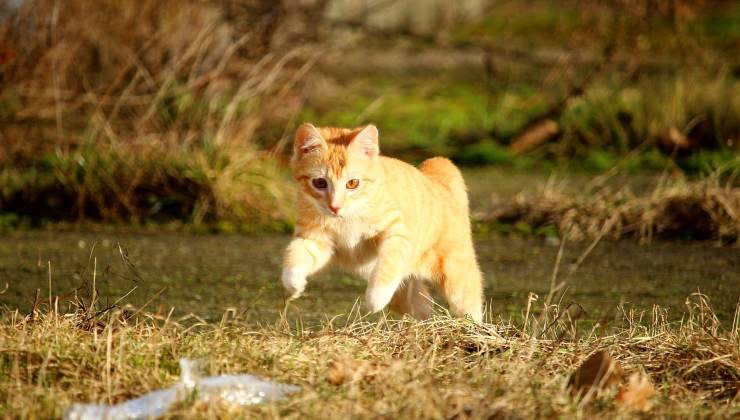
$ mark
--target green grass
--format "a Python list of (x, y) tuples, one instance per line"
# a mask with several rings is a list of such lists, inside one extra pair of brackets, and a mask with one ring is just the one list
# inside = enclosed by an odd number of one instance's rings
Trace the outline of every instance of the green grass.
[[(630, 84), (602, 81), (566, 103), (562, 112), (555, 120), (561, 130), (556, 139), (523, 156), (517, 156), (508, 149), (508, 143), (556, 100), (553, 92), (539, 91), (533, 86), (524, 84), (486, 88), (480, 80), (420, 77), (416, 76), (363, 80), (346, 85), (337, 96), (310, 102), (299, 119), (322, 125), (354, 126), (373, 122), (381, 129), (381, 146), (387, 153), (415, 160), (439, 154), (450, 156), (461, 164), (493, 164), (527, 168), (535, 164), (549, 169), (554, 162), (596, 172), (607, 170), (624, 159), (630, 161), (624, 167), (631, 171), (665, 169), (672, 162), (691, 173), (705, 172), (732, 163), (737, 152), (736, 137), (740, 130), (740, 100), (740, 82), (726, 74), (714, 77), (696, 74), (677, 78), (645, 76)], [(670, 129), (680, 130), (690, 142), (690, 148), (672, 157), (672, 145), (667, 138)]]
[(126, 148), (112, 148), (93, 146), (78, 149), (69, 155), (46, 155), (29, 167), (23, 168), (6, 167), (0, 170), (0, 182), (3, 186), (0, 200), (5, 214), (24, 215), (20, 217), (7, 216), (3, 224), (22, 223), (29, 219), (38, 224), (48, 221), (100, 220), (115, 223), (135, 223), (166, 222), (175, 219), (196, 225), (217, 221), (266, 225), (273, 221), (278, 223), (290, 220), (289, 212), (276, 212), (290, 191), (283, 173), (274, 161), (248, 146), (216, 146), (205, 149), (184, 147), (166, 149), (156, 145), (133, 151)]
[(584, 19), (580, 14), (580, 7), (573, 4), (560, 4), (556, 5), (549, 2), (516, 2), (510, 1), (492, 8), (479, 22), (460, 26), (453, 31), (452, 38), (459, 42), (515, 42), (519, 41), (526, 45), (558, 45), (561, 40), (576, 32), (592, 28), (599, 21), (594, 14)]
[(373, 78), (356, 82), (346, 88), (347, 95), (342, 94), (338, 100), (326, 100), (312, 104), (302, 113), (300, 119), (314, 122), (319, 125), (327, 125), (352, 127), (371, 122), (377, 123), (381, 131), (382, 141), (381, 147), (390, 153), (423, 148), (424, 153), (449, 154), (451, 150), (450, 138), (456, 134), (470, 131), (483, 132), (487, 127), (489, 105), (487, 95), (473, 84), (428, 78), (387, 79)]

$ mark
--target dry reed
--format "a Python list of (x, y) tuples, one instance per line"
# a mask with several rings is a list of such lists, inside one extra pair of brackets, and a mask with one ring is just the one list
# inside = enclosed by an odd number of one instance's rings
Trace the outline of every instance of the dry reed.
[(655, 238), (715, 240), (721, 242), (731, 242), (740, 240), (740, 191), (733, 175), (722, 181), (719, 176), (710, 176), (696, 181), (679, 180), (660, 181), (656, 187), (644, 194), (636, 195), (628, 187), (615, 190), (604, 188), (579, 194), (566, 191), (552, 182), (533, 195), (520, 194), (511, 202), (498, 203), (491, 212), (481, 217), (482, 222), (512, 224), (523, 222), (532, 227), (555, 226), (561, 234), (574, 239), (592, 238), (605, 236), (617, 239), (625, 237), (637, 238), (644, 242), (649, 242)]

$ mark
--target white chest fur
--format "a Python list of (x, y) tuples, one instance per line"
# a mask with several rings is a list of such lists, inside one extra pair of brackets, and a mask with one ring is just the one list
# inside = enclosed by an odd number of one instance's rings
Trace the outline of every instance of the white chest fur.
[(335, 261), (344, 268), (357, 273), (367, 278), (377, 257), (377, 240), (378, 230), (359, 219), (342, 219), (331, 225), (331, 230), (334, 247)]
[(364, 242), (364, 241), (373, 237), (377, 234), (377, 231), (371, 228), (365, 223), (362, 220), (353, 218), (354, 219), (339, 219), (332, 227), (333, 239), (337, 248), (349, 250), (356, 248)]

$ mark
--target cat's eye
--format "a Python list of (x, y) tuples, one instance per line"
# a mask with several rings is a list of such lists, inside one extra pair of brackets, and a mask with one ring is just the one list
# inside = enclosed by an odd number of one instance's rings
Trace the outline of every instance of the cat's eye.
[(328, 185), (326, 179), (322, 178), (316, 178), (312, 179), (312, 185), (317, 189), (326, 189)]
[(346, 184), (346, 188), (351, 190), (356, 189), (359, 185), (360, 181), (357, 179), (350, 179)]

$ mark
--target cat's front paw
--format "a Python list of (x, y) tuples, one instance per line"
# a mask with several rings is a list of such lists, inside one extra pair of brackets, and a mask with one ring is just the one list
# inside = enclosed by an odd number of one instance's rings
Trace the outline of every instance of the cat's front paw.
[(377, 312), (383, 309), (391, 300), (398, 286), (394, 284), (392, 285), (379, 285), (369, 286), (366, 293), (366, 302), (368, 307), (371, 312)]
[(306, 274), (303, 270), (296, 268), (284, 268), (282, 274), (282, 283), (289, 295), (289, 300), (298, 298), (303, 292), (307, 283)]

